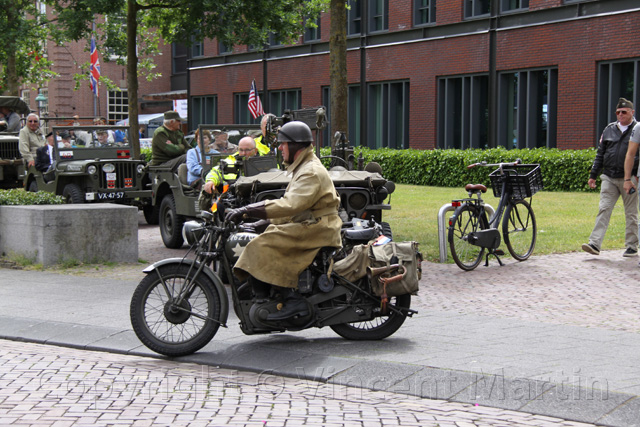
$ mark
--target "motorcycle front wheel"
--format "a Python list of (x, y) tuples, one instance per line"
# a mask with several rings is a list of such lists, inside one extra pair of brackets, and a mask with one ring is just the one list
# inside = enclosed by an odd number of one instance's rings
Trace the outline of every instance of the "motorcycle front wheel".
[[(331, 329), (343, 338), (351, 340), (380, 340), (389, 337), (401, 327), (407, 316), (391, 311), (389, 315), (377, 317), (367, 321), (358, 322), (334, 325), (329, 326)], [(411, 301), (411, 293), (399, 296), (389, 298), (389, 303), (401, 309), (409, 309)]]
[(192, 290), (186, 297), (179, 293), (186, 283), (190, 265), (176, 265), (159, 266), (160, 276), (156, 270), (148, 274), (139, 284), (135, 290), (130, 304), (130, 316), (133, 330), (144, 345), (155, 352), (172, 357), (182, 356), (192, 354), (203, 347), (211, 340), (218, 330), (221, 313), (221, 297), (210, 279), (204, 274), (200, 274), (193, 282)]

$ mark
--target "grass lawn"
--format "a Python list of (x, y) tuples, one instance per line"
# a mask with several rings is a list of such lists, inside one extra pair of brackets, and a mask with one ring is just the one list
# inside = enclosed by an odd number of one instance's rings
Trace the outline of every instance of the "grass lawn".
[[(587, 242), (595, 222), (599, 200), (599, 190), (588, 192), (539, 192), (532, 198), (532, 205), (537, 222), (538, 234), (534, 255), (580, 251), (582, 244)], [(466, 193), (463, 188), (429, 187), (399, 184), (391, 197), (392, 210), (383, 212), (383, 220), (390, 223), (395, 241), (415, 240), (419, 242), (424, 258), (432, 261), (439, 261), (437, 217), (440, 208), (454, 199), (466, 197)], [(623, 207), (621, 198), (616, 206), (601, 250), (618, 249), (624, 251), (624, 232), (625, 224)], [(497, 208), (499, 199), (494, 197), (491, 188), (482, 198), (493, 207)], [(507, 248), (503, 243), (501, 247), (509, 257)], [(453, 262), (448, 249), (449, 262)]]

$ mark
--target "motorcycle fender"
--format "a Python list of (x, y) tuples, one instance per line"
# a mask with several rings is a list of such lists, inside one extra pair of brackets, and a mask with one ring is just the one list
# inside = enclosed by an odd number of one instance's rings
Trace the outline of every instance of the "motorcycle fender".
[[(221, 324), (226, 326), (229, 308), (228, 295), (222, 282), (218, 275), (209, 268), (205, 267), (202, 271), (211, 280), (220, 296), (221, 311), (219, 320)], [(163, 266), (173, 264), (181, 264), (190, 265), (195, 261), (181, 258), (169, 258), (154, 263), (143, 270), (144, 274), (148, 274)], [(195, 260), (196, 268), (199, 267), (201, 263)]]

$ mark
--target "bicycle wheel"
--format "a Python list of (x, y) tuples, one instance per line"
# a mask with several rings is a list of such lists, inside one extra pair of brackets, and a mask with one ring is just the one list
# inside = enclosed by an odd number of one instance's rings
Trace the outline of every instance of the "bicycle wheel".
[(453, 215), (449, 221), (449, 226), (448, 239), (452, 257), (456, 264), (462, 269), (466, 271), (470, 271), (476, 268), (481, 261), (484, 254), (485, 249), (479, 246), (474, 245), (469, 242), (469, 237), (470, 233), (488, 228), (486, 217), (480, 214), (479, 208), (473, 205), (466, 204), (457, 208)]
[(167, 265), (160, 268), (164, 284), (155, 272), (148, 274), (140, 283), (134, 292), (130, 307), (130, 316), (133, 329), (143, 344), (155, 352), (172, 357), (188, 355), (200, 349), (210, 341), (218, 330), (221, 311), (221, 297), (209, 279), (203, 273), (197, 277), (192, 292), (178, 304), (178, 294), (186, 280), (189, 269), (189, 265)]
[(504, 241), (511, 255), (518, 261), (523, 261), (529, 258), (533, 251), (536, 243), (537, 229), (535, 217), (533, 210), (528, 202), (524, 200), (512, 200), (507, 206), (503, 220), (502, 231)]

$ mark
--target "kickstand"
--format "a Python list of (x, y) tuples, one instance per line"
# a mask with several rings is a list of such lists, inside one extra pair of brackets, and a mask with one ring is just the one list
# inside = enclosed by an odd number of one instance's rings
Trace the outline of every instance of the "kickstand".
[(486, 256), (485, 267), (489, 267), (489, 256), (494, 255), (497, 260), (498, 261), (500, 266), (504, 265), (498, 255), (504, 255), (504, 252), (500, 250), (492, 250), (487, 252)]

